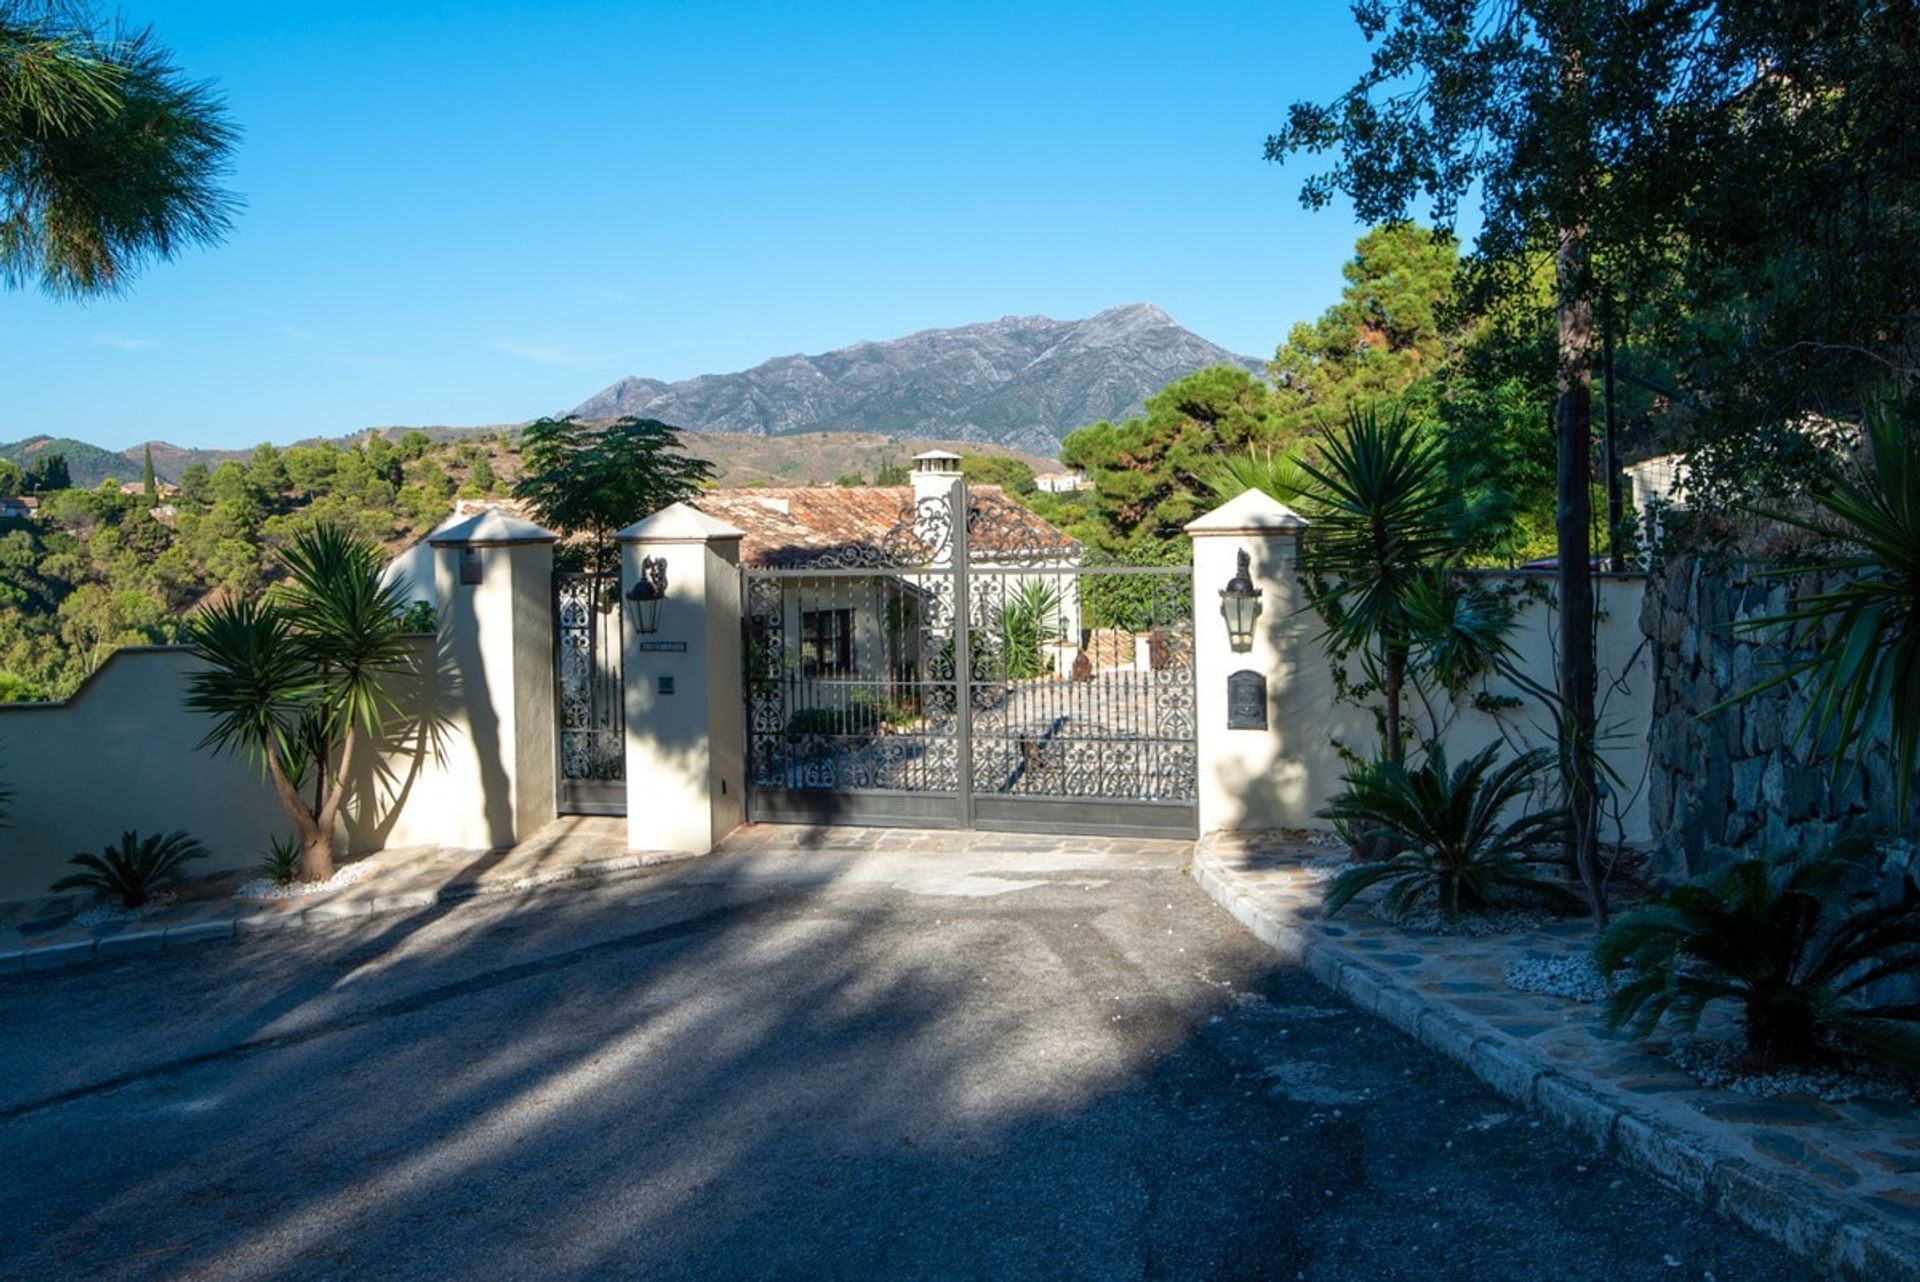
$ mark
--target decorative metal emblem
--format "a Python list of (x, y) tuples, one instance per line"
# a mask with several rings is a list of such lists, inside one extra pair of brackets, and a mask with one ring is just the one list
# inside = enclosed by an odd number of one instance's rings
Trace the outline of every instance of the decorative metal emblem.
[(1228, 708), (1227, 729), (1268, 730), (1268, 706), (1266, 680), (1261, 673), (1251, 670), (1241, 670), (1230, 674), (1227, 681), (1228, 691)]

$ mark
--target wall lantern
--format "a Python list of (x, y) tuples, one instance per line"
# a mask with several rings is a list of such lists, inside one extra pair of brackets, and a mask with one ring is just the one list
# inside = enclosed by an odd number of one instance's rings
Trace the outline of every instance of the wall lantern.
[(664, 558), (644, 557), (641, 562), (638, 579), (625, 596), (631, 609), (636, 633), (651, 634), (657, 632), (660, 605), (667, 592), (666, 565)]
[(1255, 621), (1261, 609), (1261, 592), (1251, 579), (1249, 553), (1242, 548), (1237, 554), (1237, 571), (1220, 594), (1222, 601), (1222, 613), (1226, 621), (1231, 648), (1236, 652), (1245, 652), (1251, 649)]

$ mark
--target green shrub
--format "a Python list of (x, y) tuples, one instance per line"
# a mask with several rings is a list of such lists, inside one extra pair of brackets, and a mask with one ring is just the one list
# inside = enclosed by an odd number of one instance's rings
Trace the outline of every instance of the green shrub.
[(1047, 674), (1052, 669), (1048, 647), (1062, 638), (1063, 595), (1058, 583), (1049, 578), (1032, 578), (1020, 582), (1010, 589), (996, 616), (997, 647), (1005, 662), (1004, 676), (1009, 680), (1026, 680)]
[(872, 703), (855, 702), (846, 707), (820, 707), (799, 709), (790, 714), (786, 726), (786, 734), (790, 736), (830, 735), (844, 736), (870, 733), (880, 721), (879, 709)]
[(287, 885), (293, 882), (299, 870), (300, 848), (296, 839), (276, 837), (271, 838), (268, 852), (263, 856), (261, 867), (264, 874), (276, 885)]
[(1872, 840), (1852, 839), (1811, 855), (1745, 858), (1701, 875), (1622, 917), (1597, 939), (1594, 958), (1604, 974), (1623, 975), (1608, 1004), (1606, 1025), (1645, 1035), (1666, 1019), (1683, 1032), (1696, 1028), (1705, 1007), (1722, 999), (1741, 1004), (1748, 1052), (1762, 1064), (1807, 1062), (1834, 1048), (1871, 1051), (1920, 1067), (1920, 1001), (1883, 1001), (1865, 994), (1886, 979), (1920, 974), (1920, 891), (1909, 874), (1896, 900), (1880, 903), (1872, 888), (1879, 864)]
[(180, 867), (186, 861), (205, 857), (208, 852), (202, 844), (183, 831), (141, 837), (137, 831), (127, 831), (118, 846), (108, 845), (100, 855), (76, 853), (68, 862), (84, 870), (56, 881), (51, 888), (54, 892), (76, 889), (92, 890), (100, 899), (117, 898), (123, 907), (134, 908), (146, 904), (160, 885), (178, 879)]
[(1392, 912), (1405, 911), (1421, 898), (1432, 897), (1446, 920), (1456, 920), (1463, 911), (1489, 907), (1502, 892), (1520, 892), (1578, 908), (1581, 901), (1570, 889), (1541, 875), (1539, 865), (1553, 859), (1566, 832), (1566, 815), (1559, 809), (1507, 818), (1508, 811), (1525, 806), (1539, 777), (1554, 766), (1550, 754), (1538, 750), (1497, 766), (1500, 747), (1496, 742), (1450, 771), (1443, 748), (1436, 746), (1417, 769), (1385, 759), (1354, 770), (1344, 777), (1348, 788), (1319, 813), (1341, 827), (1355, 844), (1378, 843), (1387, 857), (1343, 871), (1331, 884), (1325, 906), (1330, 916), (1371, 885), (1391, 883), (1385, 906)]

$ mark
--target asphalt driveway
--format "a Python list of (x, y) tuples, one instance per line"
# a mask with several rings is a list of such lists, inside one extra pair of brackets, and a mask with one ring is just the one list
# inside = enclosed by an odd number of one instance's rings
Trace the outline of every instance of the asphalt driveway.
[(489, 901), (320, 932), (192, 949), (0, 984), (0, 1275), (22, 1278), (867, 1278), (1681, 1279), (1756, 1282), (1805, 1276), (1770, 1246), (1530, 1117), (1286, 966), (1212, 905), (1182, 872), (1182, 846), (895, 838), (735, 849), (640, 880)]

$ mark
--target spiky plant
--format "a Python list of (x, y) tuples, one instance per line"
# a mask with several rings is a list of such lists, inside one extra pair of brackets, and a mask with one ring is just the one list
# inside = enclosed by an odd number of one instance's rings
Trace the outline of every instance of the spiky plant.
[(62, 878), (51, 885), (51, 891), (90, 890), (101, 898), (117, 898), (124, 908), (137, 908), (147, 903), (159, 887), (178, 878), (182, 863), (207, 856), (207, 848), (183, 830), (143, 837), (136, 831), (126, 831), (118, 845), (107, 845), (99, 855), (78, 852), (67, 861), (83, 870)]
[(1225, 455), (1215, 460), (1202, 473), (1200, 478), (1219, 500), (1229, 501), (1250, 490), (1259, 490), (1277, 501), (1289, 504), (1299, 502), (1312, 483), (1300, 463), (1300, 453), (1296, 450), (1264, 449), (1250, 445), (1244, 454)]
[(1553, 767), (1551, 754), (1536, 750), (1499, 765), (1500, 746), (1496, 742), (1450, 770), (1443, 747), (1435, 746), (1417, 768), (1382, 759), (1347, 774), (1347, 789), (1319, 812), (1360, 840), (1376, 841), (1388, 852), (1386, 858), (1352, 867), (1334, 879), (1324, 905), (1329, 916), (1337, 912), (1361, 892), (1382, 882), (1391, 885), (1384, 905), (1391, 912), (1404, 912), (1423, 899), (1433, 900), (1446, 920), (1456, 921), (1462, 912), (1490, 907), (1505, 894), (1525, 894), (1577, 907), (1580, 899), (1563, 885), (1542, 875), (1541, 865), (1552, 858), (1565, 834), (1566, 816), (1559, 810), (1528, 812), (1524, 809), (1538, 776)]
[(323, 881), (332, 875), (335, 825), (352, 788), (358, 754), (378, 741), (399, 710), (391, 690), (407, 668), (410, 652), (403, 618), (406, 606), (399, 586), (380, 582), (385, 556), (377, 544), (329, 525), (299, 533), (283, 555), (291, 581), (282, 595), (266, 600), (236, 600), (197, 613), (190, 622), (193, 644), (204, 665), (190, 680), (187, 707), (213, 720), (202, 746), (247, 756), (263, 770), (299, 836), (302, 880)]
[(1325, 624), (1324, 641), (1336, 662), (1355, 654), (1376, 671), (1383, 700), (1384, 757), (1395, 762), (1403, 760), (1402, 701), (1416, 629), (1408, 607), (1409, 593), (1457, 556), (1457, 503), (1439, 438), (1397, 410), (1354, 412), (1343, 430), (1320, 444), (1320, 458), (1298, 463), (1308, 482), (1303, 499), (1314, 524), (1301, 549), (1309, 599)]
[(1770, 513), (1774, 518), (1839, 543), (1847, 552), (1810, 569), (1849, 575), (1826, 591), (1795, 595), (1785, 614), (1745, 621), (1739, 627), (1750, 632), (1783, 627), (1802, 656), (1738, 698), (1743, 699), (1786, 682), (1808, 680), (1811, 696), (1801, 729), (1838, 764), (1853, 760), (1870, 748), (1879, 719), (1888, 718), (1900, 811), (1905, 812), (1920, 759), (1920, 431), (1884, 403), (1867, 414), (1864, 455), (1851, 467), (1839, 467), (1811, 487), (1815, 513)]
[(261, 870), (276, 885), (287, 885), (294, 881), (299, 871), (300, 861), (300, 844), (296, 838), (271, 837), (268, 852), (262, 857)]
[(1879, 903), (1872, 887), (1878, 863), (1874, 841), (1856, 837), (1812, 854), (1745, 858), (1707, 872), (1618, 919), (1595, 943), (1595, 961), (1604, 974), (1624, 976), (1609, 1000), (1606, 1025), (1644, 1036), (1665, 1020), (1681, 1031), (1695, 1030), (1706, 1006), (1724, 1000), (1740, 1004), (1749, 1054), (1763, 1064), (1808, 1062), (1834, 1046), (1874, 1051), (1920, 1067), (1920, 1000), (1885, 1000), (1882, 980), (1920, 974), (1920, 891), (1909, 876), (1896, 899)]
[(1046, 647), (1062, 637), (1063, 594), (1058, 584), (1049, 577), (1035, 577), (1023, 580), (1011, 588), (995, 619), (1000, 649), (1005, 665), (1005, 677), (1010, 680), (1022, 680), (1044, 675), (1048, 670)]

